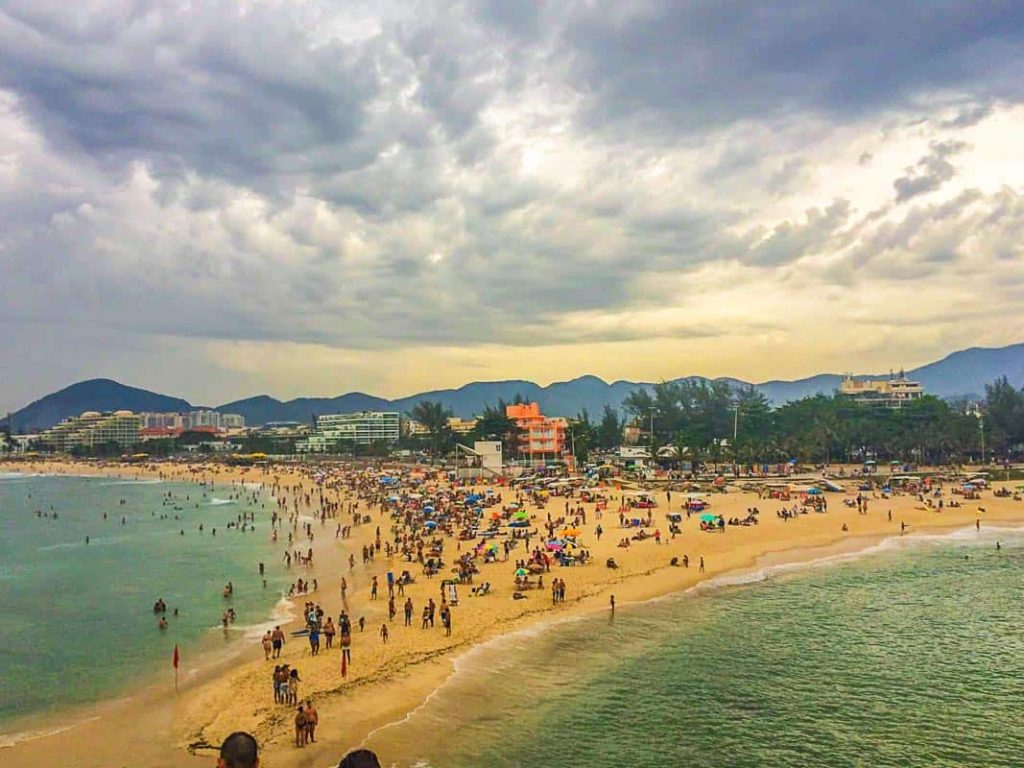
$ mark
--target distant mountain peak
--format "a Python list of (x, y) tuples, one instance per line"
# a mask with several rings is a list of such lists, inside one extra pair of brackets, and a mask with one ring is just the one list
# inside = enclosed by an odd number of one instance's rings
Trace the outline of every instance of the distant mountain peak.
[[(256, 425), (271, 421), (309, 421), (317, 415), (358, 410), (393, 410), (406, 414), (421, 400), (435, 400), (459, 416), (470, 417), (501, 400), (510, 402), (517, 396), (539, 402), (545, 413), (571, 417), (584, 410), (595, 416), (607, 405), (617, 409), (630, 392), (653, 384), (619, 379), (609, 384), (596, 375), (588, 374), (544, 386), (522, 379), (467, 383), (455, 389), (434, 390), (391, 401), (362, 392), (350, 392), (333, 398), (317, 397), (297, 398), (284, 402), (268, 395), (259, 395), (218, 406), (215, 410), (243, 414), (248, 424)], [(11, 416), (11, 427), (19, 432), (41, 430), (86, 410), (180, 411), (194, 409), (187, 401), (131, 387), (107, 378), (97, 378), (78, 382), (35, 401)], [(973, 347), (953, 352), (937, 361), (905, 372), (908, 377), (920, 381), (928, 393), (945, 397), (982, 395), (985, 385), (1004, 375), (1017, 387), (1024, 385), (1024, 342), (998, 348)], [(843, 377), (838, 374), (820, 374), (802, 379), (766, 381), (753, 385), (776, 405), (807, 396), (833, 393)], [(738, 386), (749, 386), (746, 382), (728, 377), (716, 378)], [(674, 380), (711, 381), (702, 376), (684, 376)], [(874, 373), (871, 378), (888, 375)]]

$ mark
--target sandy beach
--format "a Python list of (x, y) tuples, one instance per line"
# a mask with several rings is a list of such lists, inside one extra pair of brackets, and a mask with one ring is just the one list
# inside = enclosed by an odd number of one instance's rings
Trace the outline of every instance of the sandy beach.
[[(40, 766), (55, 754), (67, 755), (79, 766), (144, 765), (189, 766), (213, 763), (216, 753), (208, 749), (233, 730), (250, 730), (262, 744), (264, 766), (323, 766), (333, 764), (374, 730), (402, 718), (416, 707), (452, 673), (454, 658), (478, 644), (508, 632), (560, 618), (608, 609), (612, 594), (618, 606), (686, 590), (702, 580), (769, 564), (806, 560), (865, 548), (885, 537), (920, 534), (928, 531), (1024, 522), (1024, 502), (995, 497), (990, 489), (958, 508), (928, 509), (913, 494), (881, 499), (869, 493), (866, 515), (842, 503), (856, 495), (856, 483), (845, 481), (850, 493), (827, 493), (828, 511), (781, 519), (776, 512), (797, 502), (762, 498), (750, 490), (711, 495), (711, 513), (743, 519), (751, 506), (760, 509), (759, 525), (726, 527), (724, 532), (700, 531), (697, 514), (682, 520), (682, 534), (671, 538), (665, 513), (680, 511), (683, 494), (659, 492), (648, 532), (661, 531), (660, 545), (653, 537), (619, 548), (620, 540), (637, 532), (619, 527), (620, 491), (611, 483), (604, 489), (609, 507), (597, 518), (594, 502), (581, 504), (588, 514), (579, 538), (592, 555), (591, 563), (544, 572), (544, 588), (527, 590), (525, 599), (513, 600), (515, 560), (526, 556), (522, 544), (504, 561), (482, 564), (472, 584), (491, 583), (489, 595), (472, 597), (470, 585), (460, 585), (450, 638), (440, 626), (421, 630), (418, 615), (429, 598), (439, 601), (442, 575), (426, 579), (419, 564), (381, 553), (364, 565), (359, 555), (364, 546), (372, 546), (378, 525), (387, 541), (392, 517), (362, 499), (358, 510), (371, 521), (354, 527), (351, 539), (335, 539), (335, 525), (349, 522), (348, 505), (358, 500), (352, 491), (327, 491), (324, 498), (342, 505), (338, 519), (314, 524), (314, 566), (292, 566), (296, 577), (319, 580), (319, 591), (295, 598), (295, 615), (285, 632), (302, 629), (302, 601), (313, 600), (335, 619), (344, 607), (355, 622), (365, 616), (365, 632), (354, 629), (351, 665), (343, 679), (338, 647), (313, 657), (306, 639), (289, 636), (280, 660), (301, 671), (300, 699), (311, 698), (320, 713), (317, 742), (300, 749), (293, 746), (292, 708), (274, 703), (271, 682), (274, 661), (266, 661), (258, 641), (237, 647), (227, 655), (183, 662), (181, 688), (175, 694), (170, 659), (165, 680), (132, 692), (127, 699), (105, 702), (69, 714), (64, 722), (79, 724), (60, 732), (25, 740), (2, 750), (6, 766)], [(290, 508), (297, 497), (301, 516), (318, 515), (316, 480), (299, 466), (277, 465), (266, 468), (165, 464), (151, 466), (50, 462), (30, 464), (5, 464), (9, 471), (151, 477), (178, 480), (276, 485)], [(409, 569), (416, 578), (398, 601), (398, 616), (389, 623), (386, 586), (376, 601), (370, 599), (371, 578)], [(527, 506), (534, 528), (542, 528), (548, 516), (563, 517), (567, 502), (575, 509), (580, 499), (552, 496), (544, 504)], [(444, 558), (449, 563), (474, 543), (447, 538)], [(566, 581), (567, 593), (564, 603), (552, 604), (549, 584), (556, 577)], [(413, 627), (403, 627), (401, 606), (406, 596), (415, 604)], [(516, 495), (511, 489), (490, 486), (509, 504)], [(57, 729), (55, 723), (40, 722), (34, 727), (41, 733)], [(347, 598), (343, 606), (339, 586), (342, 576), (348, 583)], [(386, 645), (377, 633), (384, 622), (391, 634)], [(672, 559), (689, 558), (689, 567), (669, 565)], [(614, 558), (619, 568), (606, 568), (606, 559)], [(349, 554), (356, 554), (356, 566), (349, 568)], [(605, 533), (598, 542), (596, 528), (600, 523)], [(305, 494), (314, 499), (307, 509)]]

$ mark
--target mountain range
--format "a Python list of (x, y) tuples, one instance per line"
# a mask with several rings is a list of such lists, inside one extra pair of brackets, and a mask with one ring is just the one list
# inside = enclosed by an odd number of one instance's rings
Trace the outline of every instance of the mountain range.
[[(334, 398), (299, 398), (284, 402), (263, 394), (214, 407), (221, 412), (242, 414), (250, 426), (275, 421), (310, 422), (315, 415), (363, 410), (391, 410), (406, 413), (422, 400), (438, 401), (461, 417), (471, 417), (501, 399), (511, 401), (518, 395), (529, 401), (537, 401), (545, 414), (573, 416), (584, 409), (597, 418), (606, 404), (618, 408), (631, 391), (651, 383), (626, 381), (606, 382), (590, 375), (544, 386), (524, 380), (470, 383), (458, 388), (423, 392), (394, 401), (354, 391)], [(179, 398), (130, 387), (108, 379), (93, 379), (75, 384), (41, 398), (7, 417), (6, 422), (15, 432), (31, 432), (48, 428), (66, 418), (88, 410), (185, 411), (202, 408)], [(1024, 386), (1024, 343), (998, 348), (972, 348), (955, 352), (942, 359), (906, 372), (908, 377), (921, 382), (928, 393), (947, 398), (980, 396), (987, 384), (1004, 375), (1016, 387)], [(809, 396), (833, 393), (843, 378), (838, 374), (822, 374), (794, 381), (775, 380), (752, 384), (775, 405)], [(722, 378), (736, 386), (748, 386), (738, 379)], [(876, 379), (887, 378), (888, 373), (863, 377)], [(699, 380), (704, 377), (684, 377)]]

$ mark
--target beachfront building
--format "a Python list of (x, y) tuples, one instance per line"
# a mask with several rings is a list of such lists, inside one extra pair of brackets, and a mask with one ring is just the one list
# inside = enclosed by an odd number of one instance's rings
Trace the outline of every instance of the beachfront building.
[(888, 379), (878, 380), (863, 379), (859, 380), (847, 373), (840, 385), (839, 394), (850, 398), (860, 404), (898, 409), (924, 396), (924, 388), (919, 382), (908, 380), (902, 370), (897, 374), (891, 374)]
[[(472, 433), (475, 428), (477, 423), (477, 419), (463, 419), (459, 417), (450, 417), (447, 421), (447, 426), (452, 433), (458, 435), (464, 435)], [(429, 435), (429, 431), (425, 425), (413, 419), (402, 419), (402, 431), (404, 435), (411, 437), (425, 437)]]
[(362, 411), (352, 413), (323, 415), (316, 417), (315, 427), (308, 437), (296, 444), (296, 451), (310, 453), (328, 453), (337, 451), (339, 446), (352, 445), (367, 445), (380, 442), (387, 443), (396, 443), (400, 437), (400, 416), (398, 412), (379, 412)]
[(187, 412), (143, 412), (139, 415), (142, 420), (142, 428), (148, 430), (160, 429), (165, 430), (176, 430), (178, 434), (182, 432), (195, 430), (206, 431), (202, 428), (211, 428), (217, 431), (224, 431), (245, 428), (245, 418), (238, 414), (223, 413), (207, 409)]
[(543, 461), (549, 458), (561, 458), (566, 446), (567, 419), (560, 417), (547, 417), (542, 414), (538, 402), (506, 405), (506, 416), (516, 424), (517, 431), (515, 449), (518, 456), (531, 462)]
[(477, 419), (473, 418), (469, 419), (465, 419), (458, 417), (452, 417), (448, 419), (448, 427), (455, 435), (464, 435), (472, 433), (477, 424)]
[(56, 451), (71, 451), (77, 449), (91, 449), (102, 445), (115, 444), (124, 449), (136, 445), (141, 439), (141, 417), (128, 410), (121, 410), (113, 412), (103, 413), (93, 411), (86, 411), (78, 417), (69, 418), (52, 428), (40, 434), (39, 441)]

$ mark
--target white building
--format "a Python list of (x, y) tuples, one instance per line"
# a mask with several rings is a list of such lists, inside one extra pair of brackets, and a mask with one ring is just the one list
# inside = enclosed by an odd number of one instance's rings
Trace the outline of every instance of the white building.
[(377, 442), (394, 443), (400, 439), (400, 416), (398, 412), (376, 412), (363, 411), (354, 413), (321, 415), (317, 417), (315, 427), (308, 438), (296, 444), (297, 452), (324, 453), (336, 451), (339, 446), (352, 445), (366, 445)]
[(244, 417), (238, 414), (229, 414), (211, 410), (197, 410), (188, 412), (144, 412), (139, 414), (142, 420), (142, 429), (172, 429), (187, 431), (200, 427), (210, 428), (221, 430), (244, 428), (245, 424)]
[(887, 380), (857, 380), (848, 374), (840, 384), (839, 393), (843, 396), (848, 397), (861, 404), (880, 406), (898, 409), (924, 396), (924, 388), (919, 382), (908, 380), (902, 370), (896, 375), (892, 375)]

